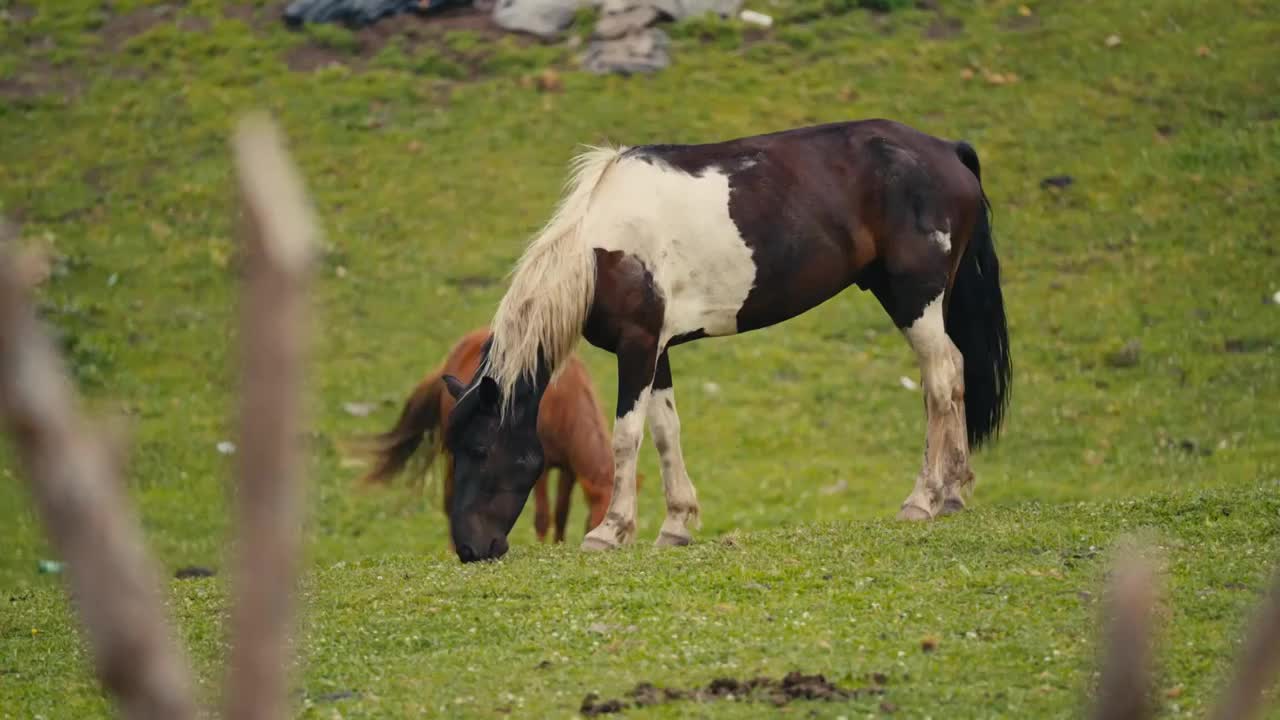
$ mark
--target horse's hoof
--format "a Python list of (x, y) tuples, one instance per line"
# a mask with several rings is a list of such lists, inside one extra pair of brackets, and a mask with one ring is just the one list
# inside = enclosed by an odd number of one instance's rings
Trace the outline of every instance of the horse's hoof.
[(583, 541), (581, 546), (581, 550), (591, 552), (615, 549), (619, 546), (602, 539), (588, 535)]
[(908, 505), (901, 508), (897, 516), (897, 520), (910, 521), (926, 521), (931, 519), (932, 517), (928, 511), (915, 505)]
[(952, 498), (945, 500), (939, 515), (944, 516), (950, 515), (964, 511), (966, 507), (963, 501)]
[(691, 535), (687, 533), (678, 533), (662, 530), (655, 542), (655, 546), (660, 547), (676, 547), (689, 545), (692, 541)]

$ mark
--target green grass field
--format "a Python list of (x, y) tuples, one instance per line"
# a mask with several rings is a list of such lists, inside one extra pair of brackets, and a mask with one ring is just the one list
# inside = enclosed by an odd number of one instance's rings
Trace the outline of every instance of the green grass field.
[[(674, 66), (654, 77), (594, 77), (577, 71), (569, 44), (536, 45), (450, 19), (410, 37), (325, 27), (290, 34), (274, 18), (280, 3), (185, 2), (0, 1), (0, 213), (22, 222), (21, 243), (50, 250), (56, 262), (38, 297), (95, 409), (127, 418), (133, 443), (129, 478), (153, 549), (167, 572), (191, 563), (219, 569), (216, 578), (171, 582), (171, 602), (210, 703), (221, 678), (231, 458), (215, 448), (234, 436), (237, 289), (229, 135), (241, 111), (266, 106), (282, 121), (320, 211), (327, 243), (314, 298), (319, 321), (311, 371), (310, 484), (298, 710), (303, 717), (572, 717), (589, 691), (613, 699), (643, 681), (680, 687), (801, 669), (859, 688), (882, 672), (885, 694), (836, 703), (675, 702), (627, 712), (628, 717), (868, 716), (894, 709), (900, 717), (1080, 717), (1088, 706), (1100, 585), (1115, 543), (1126, 533), (1154, 533), (1166, 554), (1166, 588), (1157, 693), (1163, 716), (1203, 715), (1280, 549), (1280, 390), (1280, 224), (1280, 5), (1275, 0), (1026, 2), (955, 0), (874, 15), (845, 0), (748, 2), (777, 20), (767, 33), (735, 22), (701, 21), (675, 26)], [(638, 546), (602, 556), (578, 552), (584, 508), (575, 502), (567, 546), (538, 546), (527, 513), (504, 561), (463, 568), (449, 553), (437, 493), (352, 492), (360, 468), (340, 450), (342, 441), (389, 425), (403, 396), (462, 333), (489, 320), (524, 241), (548, 217), (577, 143), (704, 142), (811, 123), (881, 116), (976, 145), (993, 205), (1016, 370), (1012, 409), (1001, 443), (974, 458), (978, 482), (972, 512), (920, 527), (891, 521), (919, 466), (924, 428), (912, 354), (872, 297), (854, 289), (802, 317), (759, 333), (686, 345), (672, 354), (687, 459), (705, 521), (691, 548), (652, 550), (663, 512), (656, 453), (645, 444)], [(10, 456), (0, 460), (0, 718), (81, 718), (107, 715), (58, 577), (36, 572), (50, 554)], [(613, 403), (612, 356), (582, 345), (602, 398)], [(542, 93), (529, 78), (551, 66), (562, 74), (563, 90)], [(344, 412), (346, 402), (378, 403), (369, 418)], [(1053, 174), (1075, 179), (1064, 189), (1040, 187)]]

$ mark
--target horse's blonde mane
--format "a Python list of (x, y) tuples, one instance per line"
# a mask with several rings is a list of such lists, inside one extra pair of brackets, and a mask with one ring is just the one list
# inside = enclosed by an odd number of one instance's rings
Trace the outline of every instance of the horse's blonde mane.
[(492, 322), (493, 339), (486, 363), (485, 373), (496, 381), (501, 391), (503, 413), (509, 407), (512, 389), (522, 375), (533, 381), (540, 355), (554, 374), (573, 350), (581, 334), (595, 291), (595, 255), (580, 233), (581, 224), (587, 213), (593, 193), (607, 171), (619, 158), (625, 148), (589, 147), (573, 159), (565, 193), (553, 216), (528, 246), (511, 273), (509, 288), (500, 303)]

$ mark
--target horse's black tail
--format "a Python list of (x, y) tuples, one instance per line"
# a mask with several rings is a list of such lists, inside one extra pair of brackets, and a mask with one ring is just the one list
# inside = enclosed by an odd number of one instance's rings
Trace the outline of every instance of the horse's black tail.
[[(946, 332), (963, 355), (967, 430), (970, 447), (975, 450), (998, 435), (1008, 405), (1012, 379), (1012, 365), (1006, 319), (999, 275), (999, 265), (991, 229), (991, 206), (983, 190), (981, 211), (956, 273), (945, 318)], [(974, 149), (965, 142), (956, 143), (956, 155), (981, 183), (979, 159)]]

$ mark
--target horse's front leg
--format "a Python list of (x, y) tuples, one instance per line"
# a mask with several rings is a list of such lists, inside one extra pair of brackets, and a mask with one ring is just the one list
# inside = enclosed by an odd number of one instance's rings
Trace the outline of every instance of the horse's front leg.
[(657, 339), (647, 333), (640, 332), (623, 338), (615, 351), (618, 358), (618, 385), (617, 408), (612, 441), (614, 460), (614, 488), (604, 520), (585, 536), (582, 546), (583, 550), (600, 550), (620, 547), (634, 540), (637, 514), (636, 479), (637, 458), (644, 431), (644, 427), (657, 358)]
[(692, 539), (691, 530), (700, 526), (700, 510), (695, 489), (687, 473), (680, 444), (680, 421), (676, 408), (672, 377), (667, 353), (664, 349), (658, 359), (652, 393), (649, 402), (648, 419), (654, 445), (659, 455), (667, 511), (665, 520), (655, 544), (659, 546), (680, 546), (689, 544)]

